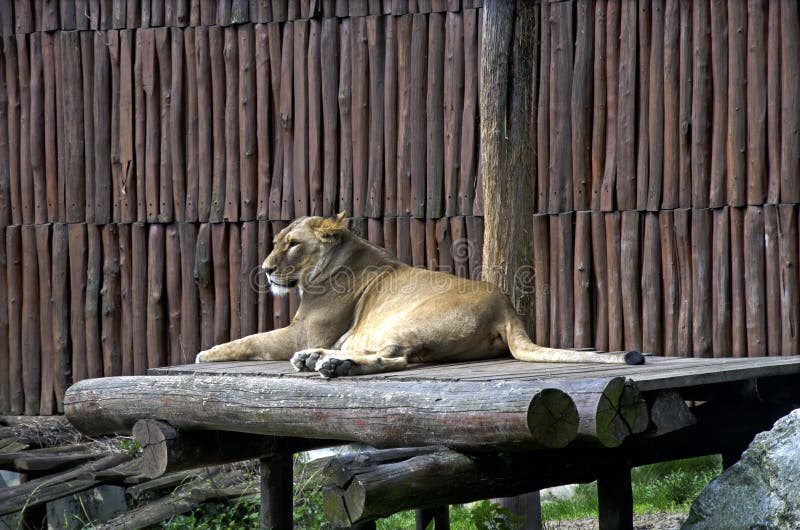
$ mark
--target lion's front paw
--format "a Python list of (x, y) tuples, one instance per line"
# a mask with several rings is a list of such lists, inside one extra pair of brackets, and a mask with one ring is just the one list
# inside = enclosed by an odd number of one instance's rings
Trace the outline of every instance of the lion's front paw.
[(316, 370), (325, 378), (331, 378), (352, 375), (352, 371), (355, 365), (352, 360), (345, 360), (334, 357), (326, 357), (316, 365)]
[(306, 349), (308, 350), (297, 351), (290, 360), (296, 371), (315, 371), (317, 363), (321, 357), (321, 355), (319, 351), (315, 349)]

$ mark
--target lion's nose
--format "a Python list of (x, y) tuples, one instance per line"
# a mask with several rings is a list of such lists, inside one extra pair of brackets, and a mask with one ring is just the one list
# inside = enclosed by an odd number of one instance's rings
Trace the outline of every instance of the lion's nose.
[(276, 267), (266, 266), (268, 265), (264, 265), (263, 264), (262, 269), (266, 274), (272, 274), (276, 269)]

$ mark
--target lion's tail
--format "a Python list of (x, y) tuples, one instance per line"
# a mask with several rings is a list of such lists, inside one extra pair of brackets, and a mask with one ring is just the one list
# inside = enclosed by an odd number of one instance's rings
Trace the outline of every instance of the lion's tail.
[(530, 340), (519, 318), (515, 313), (507, 322), (505, 328), (505, 339), (513, 357), (522, 361), (543, 362), (598, 363), (627, 364), (636, 365), (645, 363), (645, 357), (638, 351), (630, 351), (622, 353), (616, 353), (600, 354), (595, 352), (577, 351), (539, 346)]

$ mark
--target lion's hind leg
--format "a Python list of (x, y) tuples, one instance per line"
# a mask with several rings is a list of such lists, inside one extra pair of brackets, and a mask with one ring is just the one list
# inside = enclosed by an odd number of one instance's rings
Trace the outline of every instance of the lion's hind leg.
[(395, 346), (389, 346), (376, 352), (368, 351), (347, 351), (319, 349), (304, 350), (296, 353), (292, 360), (296, 369), (303, 371), (318, 371), (322, 377), (327, 378), (346, 376), (368, 375), (372, 374), (402, 370), (408, 365), (406, 356), (412, 349)]

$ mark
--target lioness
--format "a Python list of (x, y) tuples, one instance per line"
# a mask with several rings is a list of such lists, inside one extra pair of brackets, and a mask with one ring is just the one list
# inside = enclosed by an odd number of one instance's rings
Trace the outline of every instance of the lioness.
[(301, 303), (292, 323), (287, 327), (246, 337), (213, 347), (196, 355), (196, 362), (247, 360), (290, 360), (298, 371), (316, 371), (326, 378), (401, 370), (411, 362), (469, 361), (506, 355), (510, 351), (514, 358), (526, 361), (566, 362), (644, 363), (642, 353), (600, 354), (542, 347), (532, 343), (507, 297), (491, 284), (411, 267), (395, 259), (389, 252), (370, 243), (350, 232), (343, 213), (334, 218), (306, 217), (295, 220), (275, 237), (274, 248), (262, 265), (274, 295), (281, 296), (296, 286), (301, 291)]

